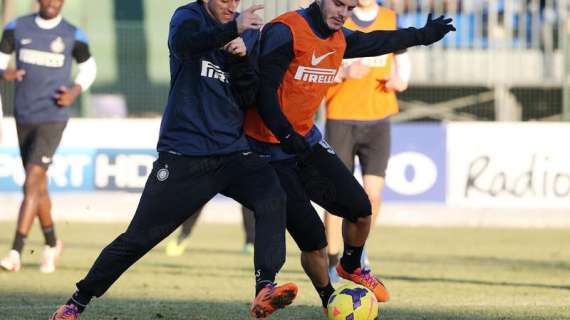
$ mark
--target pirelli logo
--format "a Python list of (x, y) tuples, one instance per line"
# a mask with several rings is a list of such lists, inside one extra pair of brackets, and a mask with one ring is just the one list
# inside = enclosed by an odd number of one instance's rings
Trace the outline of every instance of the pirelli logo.
[(201, 76), (216, 79), (224, 83), (229, 83), (229, 74), (225, 72), (218, 66), (208, 61), (202, 60)]
[(299, 66), (295, 74), (294, 79), (297, 80), (313, 83), (320, 83), (327, 84), (334, 83), (334, 81), (337, 71), (336, 69), (316, 68), (301, 66)]
[(52, 68), (60, 68), (64, 66), (65, 60), (65, 55), (58, 53), (53, 53), (36, 50), (24, 48), (20, 50), (19, 55), (19, 60), (24, 63), (29, 64)]

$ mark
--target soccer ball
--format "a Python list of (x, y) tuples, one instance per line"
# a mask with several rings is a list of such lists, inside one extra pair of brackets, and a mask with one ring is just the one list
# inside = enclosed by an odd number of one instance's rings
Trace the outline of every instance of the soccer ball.
[(373, 293), (365, 287), (352, 283), (348, 283), (336, 289), (332, 296), (329, 298), (328, 307), (328, 320), (375, 320), (378, 316), (378, 303)]

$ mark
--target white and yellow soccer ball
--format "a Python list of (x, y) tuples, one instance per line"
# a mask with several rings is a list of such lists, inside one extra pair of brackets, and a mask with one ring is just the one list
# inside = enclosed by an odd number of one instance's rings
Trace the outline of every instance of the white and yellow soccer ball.
[(378, 303), (373, 293), (368, 289), (360, 285), (352, 283), (349, 283), (337, 288), (329, 300), (327, 309), (329, 320), (374, 320), (378, 318)]

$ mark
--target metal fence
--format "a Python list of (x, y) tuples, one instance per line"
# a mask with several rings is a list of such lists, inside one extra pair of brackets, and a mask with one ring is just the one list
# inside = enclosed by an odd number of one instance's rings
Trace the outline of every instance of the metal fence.
[[(436, 121), (489, 120), (558, 120), (562, 112), (562, 91), (564, 75), (564, 37), (569, 16), (570, 0), (386, 0), (383, 4), (398, 11), (400, 27), (422, 27), (429, 12), (441, 13), (452, 17), (458, 30), (436, 46), (410, 49), (413, 67), (410, 90), (400, 95), (402, 111), (395, 121), (432, 120)], [(65, 6), (74, 6), (68, 18), (85, 28), (91, 40), (91, 47), (99, 66), (99, 77), (89, 96), (84, 97), (81, 109), (77, 109), (76, 114), (90, 116), (126, 115), (135, 117), (146, 116), (160, 116), (168, 91), (168, 56), (166, 41), (168, 21), (174, 9), (187, 1), (99, 0), (96, 5), (78, 0), (67, 0)], [(283, 12), (308, 5), (311, 1), (281, 0), (241, 0), (241, 8), (257, 3), (265, 3), (264, 18), (268, 20)], [(10, 100), (11, 85), (2, 82), (1, 87), (6, 114), (10, 114), (11, 107)]]

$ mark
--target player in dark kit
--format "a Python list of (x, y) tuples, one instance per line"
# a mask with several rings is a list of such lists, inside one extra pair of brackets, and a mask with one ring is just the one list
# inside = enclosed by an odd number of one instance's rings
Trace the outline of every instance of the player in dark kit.
[(314, 124), (314, 116), (328, 88), (334, 84), (336, 75), (343, 58), (374, 56), (402, 50), (414, 45), (429, 45), (443, 38), (447, 32), (454, 30), (450, 19), (439, 18), (434, 20), (429, 16), (426, 26), (420, 29), (411, 28), (394, 31), (375, 31), (368, 33), (350, 31), (342, 27), (357, 3), (357, 0), (317, 0), (306, 9), (283, 14), (264, 27), (261, 38), (259, 63), (260, 81), (258, 108), (247, 109), (244, 129), (254, 151), (271, 157), (272, 163), (287, 194), (287, 228), (301, 250), (301, 263), (306, 273), (310, 277), (326, 308), (328, 300), (334, 291), (328, 275), (325, 230), (323, 224), (311, 203), (312, 200), (331, 213), (344, 218), (343, 225), (344, 253), (336, 269), (341, 277), (365, 286), (372, 291), (380, 302), (387, 301), (389, 296), (384, 284), (360, 265), (361, 254), (369, 233), (371, 221), (371, 205), (365, 191), (327, 143)]
[[(61, 138), (69, 118), (69, 109), (81, 92), (88, 89), (95, 79), (96, 71), (96, 64), (90, 53), (86, 35), (79, 29), (63, 19), (60, 13), (64, 0), (39, 0), (39, 13), (18, 18), (6, 25), (0, 45), (0, 76), (5, 80), (15, 80), (14, 112), (21, 156), (26, 175), (23, 189), (24, 197), (20, 207), (17, 229), (11, 250), (7, 256), (0, 261), (0, 265), (3, 269), (14, 272), (21, 268), (21, 255), (26, 238), (30, 230), (37, 215), (45, 238), (45, 245), (40, 266), (40, 272), (50, 273), (55, 271), (55, 263), (62, 250), (62, 242), (56, 238), (51, 212), (51, 202), (48, 191), (47, 171)], [(79, 71), (74, 82), (70, 80), (72, 59), (76, 60)], [(10, 57), (15, 51), (16, 69), (7, 69)]]
[(285, 212), (286, 197), (274, 170), (265, 159), (251, 151), (243, 131), (243, 112), (239, 105), (250, 105), (257, 93), (258, 79), (248, 64), (245, 41), (257, 41), (263, 20), (254, 13), (264, 6), (252, 6), (237, 16), (236, 11), (239, 0), (210, 0), (194, 2), (177, 9), (171, 20), (168, 43), (170, 54), (171, 88), (162, 121), (157, 149), (159, 154), (145, 186), (136, 212), (127, 230), (104, 249), (84, 279), (77, 283), (77, 290), (66, 304), (60, 306), (50, 320), (77, 319), (91, 299), (103, 295), (126, 270), (172, 232), (184, 221), (218, 193), (231, 197), (255, 212), (255, 246), (254, 259), (256, 283), (256, 296), (249, 312), (256, 318), (265, 318), (278, 309), (290, 304), (296, 296), (297, 286), (291, 283), (279, 286), (274, 285), (276, 275), (285, 261)]

